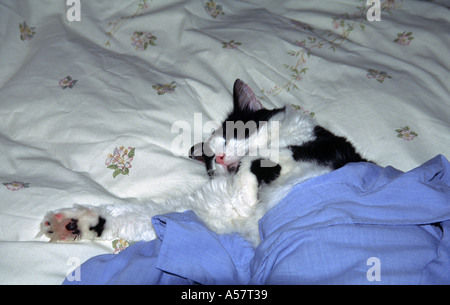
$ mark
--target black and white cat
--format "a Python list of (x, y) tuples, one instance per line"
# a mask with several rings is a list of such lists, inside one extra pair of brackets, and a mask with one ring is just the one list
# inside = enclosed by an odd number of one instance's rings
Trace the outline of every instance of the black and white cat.
[(44, 235), (52, 241), (73, 242), (83, 239), (102, 239), (109, 240), (120, 238), (132, 241), (149, 240), (156, 238), (151, 222), (151, 217), (160, 214), (193, 210), (209, 228), (219, 234), (237, 232), (241, 234), (255, 245), (260, 242), (258, 220), (271, 208), (279, 202), (291, 189), (296, 184), (339, 168), (350, 162), (359, 162), (366, 161), (345, 138), (337, 136), (317, 124), (310, 116), (306, 115), (290, 106), (270, 110), (263, 108), (250, 87), (240, 80), (236, 80), (233, 90), (234, 107), (220, 128), (206, 140), (193, 146), (190, 152), (190, 157), (204, 163), (208, 174), (211, 178), (205, 185), (191, 194), (183, 196), (161, 203), (154, 202), (92, 206), (88, 205), (80, 205), (47, 213), (41, 224), (38, 236)]

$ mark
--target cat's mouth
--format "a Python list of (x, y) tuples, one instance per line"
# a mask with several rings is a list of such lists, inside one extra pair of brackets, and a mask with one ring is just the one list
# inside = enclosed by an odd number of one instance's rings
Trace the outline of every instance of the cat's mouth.
[(215, 158), (215, 163), (225, 167), (227, 170), (227, 171), (232, 173), (236, 172), (239, 166), (240, 160), (240, 159), (231, 159), (226, 158), (225, 154), (221, 155), (216, 155)]
[(229, 173), (233, 173), (237, 172), (237, 171), (239, 167), (239, 162), (229, 165), (221, 165), (224, 166)]
[(200, 162), (205, 164), (207, 173), (210, 178), (214, 178), (216, 166), (221, 166), (230, 173), (234, 173), (238, 170), (240, 162), (240, 158), (232, 158), (223, 154), (215, 154), (208, 145), (204, 145), (204, 143), (198, 143), (192, 147), (189, 153), (189, 157)]

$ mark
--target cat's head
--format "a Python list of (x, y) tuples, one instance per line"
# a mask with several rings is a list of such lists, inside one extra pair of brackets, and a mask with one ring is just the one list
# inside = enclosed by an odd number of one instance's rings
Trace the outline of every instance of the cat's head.
[(266, 148), (270, 139), (271, 134), (268, 130), (271, 124), (269, 122), (274, 115), (285, 110), (282, 108), (269, 110), (263, 107), (250, 87), (239, 79), (235, 81), (233, 89), (233, 109), (222, 123), (220, 128), (217, 129), (203, 142), (195, 144), (191, 149), (189, 154), (190, 158), (203, 162), (206, 166), (207, 173), (212, 177), (214, 173), (216, 166), (220, 166), (224, 168), (229, 172), (235, 172), (239, 165), (241, 159), (246, 155), (257, 156), (261, 150)]

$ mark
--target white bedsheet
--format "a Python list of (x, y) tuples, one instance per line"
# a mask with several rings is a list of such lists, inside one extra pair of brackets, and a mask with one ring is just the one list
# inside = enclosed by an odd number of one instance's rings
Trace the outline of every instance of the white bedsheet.
[[(49, 244), (42, 238), (35, 238), (39, 223), (46, 211), (70, 206), (74, 203), (99, 204), (153, 199), (160, 201), (170, 194), (187, 192), (202, 184), (206, 179), (203, 167), (187, 158), (187, 150), (204, 131), (202, 126), (209, 121), (221, 121), (232, 104), (231, 88), (235, 79), (240, 78), (249, 83), (267, 109), (293, 103), (301, 111), (307, 111), (326, 127), (349, 138), (365, 156), (383, 166), (391, 165), (401, 170), (410, 170), (440, 153), (449, 157), (450, 143), (450, 96), (449, 83), (450, 13), (444, 1), (382, 1), (381, 21), (368, 22), (366, 1), (289, 1), (255, 0), (243, 1), (221, 0), (74, 1), (73, 5), (65, 5), (65, 1), (0, 0), (0, 284), (60, 284), (75, 265), (95, 255), (117, 251), (127, 242), (83, 242), (79, 244)], [(187, 141), (178, 143), (181, 134)], [(68, 21), (78, 16), (81, 21)]]

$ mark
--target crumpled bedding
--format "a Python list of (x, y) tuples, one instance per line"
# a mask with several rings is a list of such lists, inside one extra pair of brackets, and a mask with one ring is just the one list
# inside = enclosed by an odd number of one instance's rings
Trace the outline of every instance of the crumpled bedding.
[(75, 203), (97, 205), (153, 200), (162, 201), (169, 197), (190, 192), (208, 181), (203, 167), (187, 157), (189, 148), (208, 135), (207, 121), (222, 121), (232, 104), (232, 85), (238, 77), (251, 86), (264, 106), (270, 108), (289, 105), (314, 117), (325, 127), (350, 139), (365, 157), (384, 167), (389, 165), (406, 172), (441, 154), (447, 157), (450, 145), (450, 104), (448, 51), (450, 43), (448, 4), (444, 1), (381, 1), (381, 21), (367, 21), (365, 1), (227, 0), (194, 0), (78, 1), (66, 6), (66, 1), (1, 0), (0, 5), (0, 237), (0, 284), (60, 284), (72, 269), (96, 255), (119, 253), (131, 244), (125, 240), (86, 242), (76, 244), (48, 244), (45, 238), (35, 238), (39, 223), (47, 211), (71, 206)]
[(175, 213), (153, 217), (153, 223), (158, 235), (157, 240), (134, 244), (117, 255), (111, 254), (97, 256), (82, 264), (78, 270), (82, 276), (78, 280), (71, 274), (64, 284), (369, 284), (373, 283), (392, 284), (450, 284), (450, 199), (450, 163), (442, 156), (437, 156), (421, 166), (405, 173), (390, 167), (383, 168), (369, 163), (352, 163), (336, 171), (297, 185), (280, 203), (266, 214), (260, 221), (262, 243), (255, 249), (238, 234), (218, 235), (206, 228), (193, 212)]

